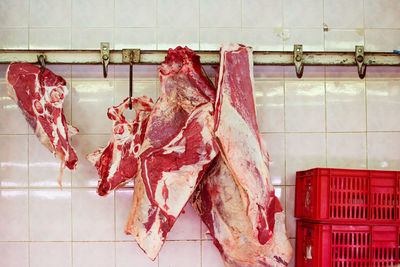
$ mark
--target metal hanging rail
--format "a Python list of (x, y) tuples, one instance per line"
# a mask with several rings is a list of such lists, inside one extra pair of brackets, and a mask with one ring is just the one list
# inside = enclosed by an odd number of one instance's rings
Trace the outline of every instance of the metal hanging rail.
[[(109, 50), (109, 43), (101, 43), (101, 49), (97, 50), (0, 50), (0, 64), (7, 64), (13, 62), (39, 63), (38, 58), (43, 55), (45, 64), (102, 64), (104, 67), (104, 74), (107, 75), (107, 69), (109, 64), (162, 64), (168, 51), (154, 50), (127, 49), (119, 50)], [(364, 52), (364, 46), (356, 46), (355, 52), (307, 52), (302, 50), (302, 45), (295, 45), (293, 52), (287, 51), (253, 51), (254, 65), (294, 65), (296, 68), (296, 73), (299, 79), (302, 75), (304, 65), (347, 66), (358, 66), (360, 79), (365, 75), (365, 70), (366, 66), (400, 66), (400, 54), (381, 52)], [(196, 51), (200, 58), (202, 64), (219, 64), (219, 51)]]

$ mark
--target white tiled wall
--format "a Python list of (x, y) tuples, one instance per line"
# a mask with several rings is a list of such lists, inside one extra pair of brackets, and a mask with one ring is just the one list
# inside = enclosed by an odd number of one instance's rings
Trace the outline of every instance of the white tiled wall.
[[(101, 66), (49, 66), (52, 70), (66, 79), (71, 90), (65, 102), (66, 118), (81, 130), (72, 140), (80, 159), (76, 172), (64, 171), (64, 190), (59, 189), (56, 182), (59, 163), (42, 147), (29, 129), (16, 105), (8, 98), (4, 79), (6, 66), (0, 66), (0, 252), (1, 266), (165, 266), (178, 267), (185, 266), (222, 267), (222, 261), (199, 219), (189, 205), (177, 222), (157, 260), (151, 263), (130, 237), (125, 235), (123, 229), (130, 208), (132, 185), (118, 191), (103, 199), (94, 193), (97, 182), (96, 170), (84, 159), (86, 154), (107, 143), (111, 124), (106, 115), (107, 107), (117, 104), (128, 95), (128, 67), (111, 65), (109, 78), (103, 80)], [(166, 49), (181, 44), (196, 49), (218, 49), (221, 42), (233, 41), (242, 42), (260, 50), (292, 50), (293, 43), (302, 43), (305, 50), (353, 50), (355, 44), (364, 44), (367, 51), (389, 51), (400, 48), (400, 2), (396, 0), (192, 0), (188, 1), (174, 0), (85, 0), (5, 0), (0, 2), (0, 49), (54, 48), (99, 49), (99, 41), (109, 41), (114, 48)], [(306, 67), (303, 79), (297, 80), (293, 67), (255, 66), (257, 108), (259, 124), (270, 151), (272, 180), (276, 187), (276, 192), (287, 212), (287, 228), (292, 244), (295, 238), (294, 199), (295, 171), (313, 167), (337, 167), (400, 170), (400, 69), (388, 67), (368, 68), (366, 80), (359, 80), (355, 67)], [(155, 98), (159, 95), (156, 66), (134, 66), (134, 91), (137, 96), (144, 94)], [(207, 65), (206, 71), (213, 77), (216, 71)]]

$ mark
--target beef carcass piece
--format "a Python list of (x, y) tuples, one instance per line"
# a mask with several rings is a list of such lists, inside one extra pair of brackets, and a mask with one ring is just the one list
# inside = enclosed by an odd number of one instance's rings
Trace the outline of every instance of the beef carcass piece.
[(275, 199), (274, 190), (271, 184), (268, 166), (268, 157), (263, 145), (256, 120), (256, 115), (254, 95), (253, 63), (252, 48), (237, 44), (225, 44), (220, 50), (220, 65), (217, 94), (215, 122), (215, 134), (220, 151), (237, 184), (244, 204), (253, 229), (254, 236), (258, 238), (260, 244), (265, 244), (273, 235), (275, 223), (274, 219), (275, 207), (274, 203)]
[(245, 203), (243, 201), (240, 189), (221, 156), (218, 155), (204, 176), (194, 194), (191, 201), (194, 208), (208, 228), (215, 244), (222, 256), (226, 266), (245, 267), (280, 266), (287, 266), (292, 256), (292, 248), (286, 236), (285, 221), (285, 216), (278, 199), (274, 197), (270, 205), (273, 206), (274, 213), (269, 216), (274, 216), (275, 224), (271, 238), (265, 244), (261, 244), (256, 236), (254, 237), (251, 221), (247, 215)]
[(64, 79), (45, 68), (42, 73), (40, 68), (31, 64), (25, 63), (11, 63), (8, 68), (7, 72), (8, 90), (9, 95), (18, 105), (30, 125), (42, 144), (46, 147), (57, 157), (61, 159), (60, 175), (58, 181), (61, 187), (62, 172), (64, 165), (70, 169), (75, 169), (78, 159), (76, 154), (69, 142), (69, 137), (76, 134), (79, 131), (74, 127), (68, 124), (63, 113), (63, 105), (64, 97), (69, 93)]
[(213, 102), (215, 98), (215, 89), (206, 76), (200, 64), (199, 58), (191, 49), (178, 47), (174, 50), (170, 49), (166, 58), (159, 70), (161, 85), (161, 95), (156, 103), (150, 116), (144, 140), (140, 153), (140, 165), (138, 174), (135, 178), (135, 187), (132, 207), (125, 231), (135, 237), (139, 245), (151, 259), (155, 259), (176, 219), (179, 215), (195, 189), (207, 167), (216, 154), (213, 136)]
[(93, 153), (87, 155), (87, 159), (96, 167), (99, 175), (99, 179), (97, 192), (101, 196), (107, 195), (111, 191), (118, 187), (122, 186), (131, 180), (137, 172), (138, 166), (138, 158), (139, 152), (143, 139), (149, 116), (153, 106), (153, 101), (146, 97), (139, 98), (131, 98), (132, 106), (137, 114), (133, 121), (128, 121), (123, 114), (125, 110), (129, 107), (130, 101), (128, 97), (119, 105), (108, 109), (107, 115), (113, 122), (111, 139), (106, 147), (100, 148)]

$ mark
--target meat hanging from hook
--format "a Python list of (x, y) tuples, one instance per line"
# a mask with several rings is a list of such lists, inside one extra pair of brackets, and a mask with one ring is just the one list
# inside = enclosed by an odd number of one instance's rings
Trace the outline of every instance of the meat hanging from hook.
[(129, 109), (132, 110), (132, 101), (133, 85), (133, 62), (131, 62), (129, 66), (130, 66), (129, 75)]

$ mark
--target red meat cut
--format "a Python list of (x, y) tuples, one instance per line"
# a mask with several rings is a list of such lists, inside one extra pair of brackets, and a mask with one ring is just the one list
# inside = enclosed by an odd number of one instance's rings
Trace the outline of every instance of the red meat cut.
[(119, 105), (108, 109), (107, 115), (113, 122), (111, 139), (106, 147), (100, 148), (93, 153), (87, 155), (87, 159), (96, 167), (99, 175), (99, 180), (97, 193), (101, 196), (107, 195), (111, 191), (118, 187), (122, 186), (131, 180), (137, 172), (138, 164), (138, 159), (139, 153), (148, 121), (148, 118), (153, 106), (153, 101), (145, 96), (140, 98), (131, 98), (131, 102), (136, 114), (135, 120), (131, 121), (127, 120), (123, 114), (130, 104), (129, 98), (127, 98)]
[(220, 252), (226, 266), (235, 267), (246, 267), (287, 266), (292, 256), (292, 249), (289, 240), (287, 239), (285, 225), (285, 215), (276, 196), (271, 203), (273, 212), (270, 216), (274, 216), (275, 224), (272, 237), (264, 244), (261, 244), (258, 239), (254, 237), (251, 223), (247, 215), (246, 208), (240, 192), (241, 188), (235, 182), (235, 180), (220, 154), (215, 159), (201, 181), (192, 198), (192, 205), (198, 214), (209, 229), (209, 233), (213, 238), (214, 243)]
[(162, 92), (151, 113), (140, 154), (140, 165), (138, 173), (135, 179), (135, 187), (132, 207), (125, 231), (135, 237), (139, 245), (151, 259), (155, 259), (165, 240), (168, 233), (198, 184), (204, 172), (216, 154), (213, 134), (213, 116), (214, 110), (212, 102), (215, 98), (215, 89), (205, 74), (201, 66), (199, 57), (191, 50), (187, 48), (178, 47), (170, 51), (159, 70)]
[(8, 68), (7, 72), (8, 90), (9, 96), (16, 102), (41, 143), (46, 147), (57, 157), (61, 159), (60, 175), (58, 181), (61, 187), (62, 172), (64, 165), (70, 169), (75, 169), (78, 159), (76, 154), (69, 142), (69, 137), (76, 134), (79, 131), (74, 127), (68, 124), (63, 113), (63, 101), (68, 92), (66, 85), (66, 81), (46, 68), (41, 72), (40, 68), (31, 64), (25, 63), (11, 63)]

